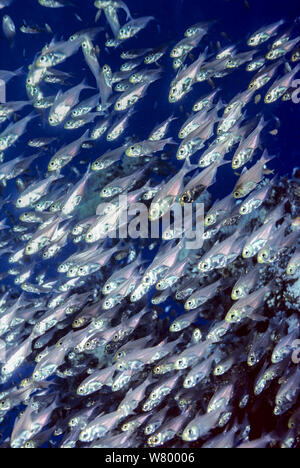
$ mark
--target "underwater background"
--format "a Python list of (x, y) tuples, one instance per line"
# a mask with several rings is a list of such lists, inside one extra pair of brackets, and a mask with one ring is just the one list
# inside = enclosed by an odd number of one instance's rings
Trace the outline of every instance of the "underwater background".
[[(247, 0), (200, 0), (125, 0), (133, 18), (150, 15), (155, 17), (140, 34), (115, 50), (106, 48), (105, 61), (114, 71), (120, 67), (120, 51), (139, 47), (154, 48), (164, 43), (174, 44), (180, 40), (189, 26), (197, 22), (217, 20), (201, 43), (199, 51), (218, 42), (224, 47), (235, 43), (244, 50), (249, 35), (263, 26), (284, 19), (289, 23), (300, 16), (300, 3), (294, 0)], [(42, 25), (46, 23), (50, 26), (56, 39), (66, 39), (77, 30), (95, 27), (95, 9), (92, 0), (72, 0), (72, 6), (56, 9), (46, 8), (38, 4), (38, 0), (14, 0), (10, 6), (0, 10), (0, 20), (5, 13), (11, 16), (18, 30), (12, 46), (2, 34), (0, 38), (0, 70), (15, 70), (22, 66), (25, 73), (12, 79), (6, 87), (6, 101), (26, 100), (26, 93), (24, 82), (28, 67), (52, 35), (46, 34), (29, 35), (20, 33), (19, 29), (23, 23)], [(275, 158), (268, 166), (279, 176), (291, 178), (300, 161), (300, 104), (279, 101), (269, 106), (264, 105), (263, 99), (258, 103), (249, 105), (249, 114), (263, 114), (269, 130), (278, 129), (276, 134), (265, 133), (263, 144)], [(151, 85), (144, 99), (137, 105), (139, 111), (132, 116), (124, 135), (134, 141), (145, 140), (154, 126), (174, 114), (174, 105), (168, 102), (169, 87), (174, 75), (171, 59), (167, 53), (160, 62), (163, 72), (162, 79)], [(68, 133), (63, 127), (51, 128), (47, 120), (47, 113), (40, 112), (39, 124), (34, 120), (28, 124), (26, 132), (10, 150), (9, 159), (22, 155), (33, 155), (32, 149), (26, 145), (29, 138), (48, 137), (58, 137), (65, 145), (82, 136), (83, 128)], [(119, 147), (118, 140), (114, 146), (103, 139), (92, 148), (83, 151), (64, 170), (65, 177), (71, 181), (74, 176), (74, 166), (82, 178), (89, 163), (110, 148)], [(222, 98), (226, 103), (249, 85), (249, 73), (241, 69), (238, 73), (222, 78)], [(88, 71), (81, 54), (76, 54), (58, 67), (74, 76), (72, 87), (88, 76), (86, 84), (95, 87), (94, 79)], [(229, 165), (218, 172), (217, 183), (208, 189), (213, 201), (224, 198), (230, 191), (237, 179)], [(198, 85), (184, 98), (184, 102), (175, 104), (176, 110), (175, 114), (184, 118), (199, 95), (212, 91), (209, 82), (203, 82), (200, 94)], [(0, 424), (0, 446), (10, 435), (17, 415), (24, 406), (20, 404), (8, 413)], [(160, 317), (170, 321), (183, 312), (183, 305), (170, 298), (160, 308)], [(32, 372), (32, 364), (24, 364), (18, 370), (18, 375), (0, 386), (0, 393), (10, 388)], [(49, 152), (34, 162), (29, 177), (34, 173), (41, 176), (46, 173), (49, 160)], [(64, 250), (63, 255), (48, 265), (49, 277), (54, 276), (60, 258), (65, 258), (77, 249), (69, 244)], [(8, 182), (1, 195), (2, 199), (9, 196), (14, 201), (17, 197), (16, 183), (12, 180)], [(1, 209), (1, 220), (7, 215), (6, 210), (11, 214), (10, 221), (19, 217), (19, 211), (12, 204)], [(12, 276), (1, 278), (2, 291), (8, 290), (16, 291)], [(174, 122), (168, 136), (176, 139), (183, 119)], [(8, 256), (1, 255), (0, 272), (4, 276), (9, 268)], [(258, 418), (264, 419), (264, 425), (273, 428), (273, 418), (261, 412)], [(59, 447), (62, 436), (45, 443), (42, 447)], [(144, 254), (144, 260), (151, 262), (159, 248), (158, 244), (155, 249)], [(28, 115), (28, 108), (16, 112), (18, 120)], [(182, 164), (173, 157), (174, 168), (178, 170)], [(119, 14), (122, 25), (126, 19), (126, 15), (122, 10)], [(98, 24), (109, 29), (102, 15)], [(81, 94), (81, 100), (91, 95), (90, 89)], [(103, 64), (102, 47), (100, 43), (100, 63)], [(198, 47), (193, 53), (195, 60), (198, 56)], [(199, 320), (198, 324), (207, 324), (206, 320)], [(55, 383), (58, 378), (54, 376), (49, 379)], [(162, 175), (158, 174), (156, 179), (160, 182)], [(185, 109), (178, 109), (182, 103)], [(60, 90), (60, 85), (53, 89)], [(0, 133), (5, 128), (0, 126)], [(151, 307), (151, 296), (148, 300)]]

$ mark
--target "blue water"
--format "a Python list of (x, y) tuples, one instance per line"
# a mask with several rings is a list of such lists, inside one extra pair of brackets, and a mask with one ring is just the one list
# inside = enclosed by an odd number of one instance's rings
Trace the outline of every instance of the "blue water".
[[(125, 0), (134, 17), (152, 15), (157, 21), (149, 23), (146, 29), (139, 34), (138, 39), (129, 40), (117, 50), (105, 49), (100, 42), (100, 64), (108, 63), (115, 72), (120, 66), (119, 54), (123, 50), (139, 47), (154, 47), (167, 42), (174, 44), (181, 39), (187, 27), (199, 21), (218, 20), (199, 50), (192, 51), (195, 56), (207, 46), (211, 44), (215, 47), (219, 40), (224, 47), (233, 43), (239, 44), (240, 51), (248, 50), (246, 43), (248, 36), (265, 24), (269, 24), (283, 18), (291, 22), (300, 15), (300, 2), (296, 0), (249, 0), (250, 10), (242, 0)], [(251, 114), (260, 113), (263, 107), (265, 118), (269, 123), (269, 131), (276, 127), (275, 115), (280, 121), (278, 136), (266, 134), (263, 143), (276, 158), (270, 165), (280, 175), (291, 174), (294, 167), (299, 166), (300, 154), (300, 104), (278, 102), (268, 107), (262, 102), (252, 107)], [(37, 0), (14, 0), (11, 6), (0, 12), (0, 20), (3, 14), (8, 14), (13, 18), (18, 31), (24, 20), (29, 24), (36, 24), (42, 26), (46, 23), (50, 25), (57, 39), (66, 39), (74, 32), (84, 28), (93, 27), (96, 11), (91, 0), (72, 0), (76, 8), (51, 9), (40, 6)], [(174, 76), (171, 59), (167, 56), (161, 61), (164, 72), (163, 79), (151, 86), (148, 95), (137, 107), (138, 113), (131, 120), (127, 135), (136, 136), (141, 140), (147, 137), (153, 127), (174, 112), (174, 106), (168, 103), (168, 94), (170, 82)], [(4, 37), (0, 37), (0, 69), (13, 70), (24, 66), (24, 76), (13, 79), (7, 87), (7, 100), (26, 100), (25, 81), (25, 74), (34, 57), (50, 39), (51, 35), (43, 34), (34, 36), (22, 34), (19, 30), (12, 48)], [(69, 132), (49, 128), (45, 114), (39, 125), (34, 121), (28, 125), (28, 131), (6, 155), (6, 160), (11, 159), (21, 154), (28, 155), (34, 152), (25, 145), (29, 138), (57, 135), (63, 138), (65, 144), (81, 136), (84, 130)], [(239, 92), (247, 87), (251, 73), (239, 71), (222, 80), (223, 98), (229, 101)], [(95, 86), (94, 79), (88, 70), (80, 53), (57, 68), (74, 74), (74, 86), (88, 75), (88, 85)], [(191, 111), (193, 104), (197, 98), (211, 89), (209, 84), (205, 83), (196, 86), (184, 101), (176, 105), (176, 109), (184, 105), (182, 116), (174, 126), (174, 137), (186, 117), (185, 112)], [(221, 198), (229, 193), (236, 179), (230, 168), (224, 168), (218, 178), (218, 182), (210, 191), (214, 198)], [(101, 139), (95, 149), (89, 152), (88, 156), (92, 161), (111, 146)], [(49, 161), (49, 153), (37, 161), (38, 169), (43, 175)], [(13, 180), (6, 188), (4, 195), (16, 196), (15, 184)], [(73, 161), (83, 173), (85, 166), (79, 165), (82, 154)], [(3, 434), (4, 438), (11, 431), (11, 419), (7, 424)], [(53, 94), (53, 89), (58, 91), (59, 87), (46, 87), (44, 93)], [(4, 272), (7, 267), (4, 259), (0, 267), (0, 272)], [(28, 113), (28, 107), (19, 113), (20, 118)], [(94, 91), (86, 91), (82, 97), (93, 95)], [(99, 25), (105, 25), (105, 20), (102, 15)], [(63, 173), (70, 175), (68, 167)], [(123, 23), (126, 16), (121, 12)], [(174, 307), (174, 303), (169, 303), (170, 307)], [(26, 376), (26, 369), (21, 373)], [(226, 37), (220, 33), (226, 33)]]

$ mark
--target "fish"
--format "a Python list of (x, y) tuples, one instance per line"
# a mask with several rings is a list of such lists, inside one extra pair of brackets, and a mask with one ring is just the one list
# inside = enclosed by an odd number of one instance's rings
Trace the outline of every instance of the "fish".
[(276, 72), (278, 68), (278, 67), (283, 63), (279, 61), (272, 64), (268, 66), (263, 67), (253, 78), (249, 84), (248, 88), (251, 89), (258, 90), (263, 87), (272, 79)]
[(256, 188), (258, 184), (262, 179), (265, 165), (269, 162), (275, 158), (268, 155), (267, 151), (265, 151), (260, 160), (253, 166), (249, 170), (243, 171), (234, 189), (233, 194), (234, 198), (243, 198), (246, 196)]
[(192, 167), (188, 161), (186, 161), (181, 170), (168, 182), (166, 184), (161, 191), (157, 193), (152, 202), (149, 211), (149, 219), (152, 221), (159, 219), (167, 213), (171, 208), (175, 202), (178, 196), (182, 193), (183, 189), (183, 180), (186, 174), (191, 171)]
[(286, 271), (288, 275), (294, 275), (297, 271), (299, 269), (300, 263), (300, 258), (299, 251), (298, 249), (289, 261)]
[(0, 5), (0, 9), (10, 6), (10, 4), (11, 4), (13, 0), (1, 0)]
[(150, 80), (144, 83), (139, 83), (129, 88), (129, 90), (124, 92), (117, 100), (114, 106), (115, 111), (124, 111), (130, 109), (136, 102), (144, 97), (150, 84), (156, 81), (158, 79), (157, 75)]
[(10, 82), (13, 78), (20, 76), (24, 73), (23, 68), (22, 66), (14, 71), (4, 70), (0, 70), (0, 79), (4, 81), (6, 84)]
[(0, 151), (5, 151), (15, 143), (23, 134), (26, 130), (28, 123), (37, 117), (33, 113), (14, 123), (9, 124), (6, 128), (0, 135)]
[(267, 93), (264, 100), (266, 104), (269, 104), (275, 102), (280, 98), (287, 92), (290, 87), (291, 84), (294, 79), (295, 75), (299, 72), (300, 68), (300, 64), (297, 66), (291, 71), (275, 82), (267, 92)]
[[(0, 402), (1, 448), (130, 448), (245, 447), (296, 447), (298, 443), (299, 357), (298, 281), (299, 271), (299, 168), (291, 172), (281, 157), (284, 128), (277, 117), (293, 105), (298, 51), (297, 23), (285, 5), (285, 19), (251, 34), (246, 27), (244, 45), (220, 30), (220, 21), (196, 22), (179, 33), (159, 28), (159, 18), (138, 16), (123, 1), (97, 0), (84, 6), (85, 14), (69, 0), (45, 0), (32, 7), (41, 10), (45, 18), (30, 26), (14, 12), (6, 10), (21, 27), (13, 44), (17, 70), (0, 70), (0, 78), (9, 99), (0, 104), (0, 259), (2, 264), (0, 298)], [(268, 107), (262, 87), (269, 84), (273, 107)], [(190, 249), (188, 240), (194, 231), (202, 242)], [(273, 158), (269, 154), (276, 154), (276, 175), (265, 165)], [(70, 21), (69, 33), (62, 27), (64, 14)], [(152, 27), (156, 38), (143, 36), (148, 26)], [(50, 28), (52, 14), (56, 14), (55, 31)], [(275, 118), (277, 132), (267, 130)], [(140, 15), (152, 14), (152, 5), (147, 13), (142, 4)], [(104, 12), (105, 19), (99, 27), (95, 24)], [(0, 7), (9, 6), (10, 1), (0, 0)], [(249, 51), (243, 46), (252, 39)], [(291, 139), (290, 153), (296, 152)], [(221, 42), (213, 40), (220, 33)], [(262, 412), (263, 418), (252, 417)]]
[(245, 297), (254, 289), (258, 282), (259, 278), (260, 268), (258, 264), (255, 268), (249, 270), (249, 272), (241, 276), (237, 282), (235, 284), (232, 290), (231, 296), (232, 300), (236, 301), (243, 297)]
[(186, 94), (192, 90), (192, 87), (196, 80), (199, 69), (206, 58), (204, 54), (200, 54), (199, 58), (195, 61), (188, 67), (179, 72), (175, 78), (172, 82), (170, 87), (169, 98), (169, 103), (174, 103), (180, 101)]
[(31, 34), (35, 35), (36, 34), (40, 34), (44, 33), (53, 34), (53, 32), (51, 28), (48, 24), (45, 24), (45, 27), (41, 27), (37, 25), (28, 25), (24, 20), (24, 24), (20, 27), (20, 31), (25, 34)]
[(260, 135), (266, 123), (263, 118), (262, 118), (253, 132), (240, 144), (233, 157), (232, 162), (232, 168), (236, 170), (242, 167), (247, 163), (252, 160), (254, 154), (259, 145), (260, 141)]
[(168, 131), (170, 125), (175, 119), (176, 121), (176, 117), (172, 116), (170, 116), (170, 117), (160, 124), (157, 125), (151, 132), (148, 138), (149, 141), (159, 141), (164, 140)]
[(33, 185), (28, 187), (19, 197), (16, 201), (16, 207), (21, 208), (31, 206), (39, 200), (45, 193), (53, 182), (57, 179), (58, 175), (53, 175), (48, 178), (40, 180)]
[(271, 283), (244, 297), (243, 297), (237, 301), (230, 309), (227, 314), (225, 320), (229, 323), (234, 323), (239, 322), (245, 318), (245, 317), (249, 317), (255, 319), (255, 311), (264, 304), (265, 299), (267, 294), (272, 290), (272, 283)]
[(278, 58), (282, 57), (294, 49), (294, 48), (299, 42), (299, 38), (289, 41), (285, 42), (284, 45), (279, 43), (281, 42), (280, 41), (276, 42), (272, 45), (272, 49), (267, 53), (266, 58), (266, 59), (270, 60), (274, 60)]
[(49, 8), (62, 8), (68, 6), (72, 6), (72, 3), (68, 0), (38, 0), (40, 5)]
[(229, 264), (237, 258), (242, 252), (243, 245), (244, 241), (244, 237), (240, 237), (240, 232), (236, 231), (229, 237), (228, 237), (222, 242), (213, 246), (201, 259), (201, 260), (198, 264), (198, 268), (202, 273), (206, 273), (215, 269), (223, 268), (224, 266)]
[(195, 199), (196, 199), (198, 194), (203, 192), (207, 190), (210, 186), (214, 184), (216, 180), (216, 176), (218, 168), (229, 163), (226, 161), (220, 161), (216, 160), (212, 165), (201, 171), (199, 175), (191, 179), (191, 180), (184, 188), (184, 190), (180, 198), (180, 203), (182, 204), (189, 203)]
[(184, 429), (182, 434), (182, 438), (184, 441), (191, 442), (199, 439), (205, 436), (209, 435), (211, 430), (217, 427), (219, 419), (221, 415), (221, 410), (217, 410), (210, 413), (204, 413), (206, 414), (196, 416)]
[(155, 141), (146, 140), (142, 142), (132, 145), (126, 150), (125, 154), (129, 157), (137, 158), (141, 157), (158, 152), (163, 151), (166, 145), (175, 143), (173, 139), (169, 138), (167, 139)]
[(183, 39), (173, 47), (170, 54), (171, 58), (177, 59), (185, 55), (198, 46), (203, 37), (206, 35), (206, 31), (201, 30), (197, 33), (192, 35), (193, 36), (188, 36)]
[(94, 2), (94, 6), (99, 9), (99, 11), (96, 16), (95, 21), (97, 22), (100, 17), (102, 8), (104, 12), (107, 20), (113, 32), (115, 37), (117, 37), (119, 32), (120, 26), (117, 15), (117, 10), (119, 9), (124, 10), (127, 16), (127, 20), (132, 19), (130, 11), (125, 2), (119, 0), (115, 1), (109, 0), (98, 0)]
[(144, 63), (147, 65), (151, 64), (156, 63), (165, 55), (169, 47), (169, 44), (162, 44), (162, 45), (149, 51), (150, 50), (146, 51), (149, 52), (144, 59)]
[(36, 148), (42, 148), (46, 146), (46, 147), (55, 141), (57, 141), (57, 138), (55, 137), (49, 137), (51, 138), (43, 137), (37, 137), (39, 138), (31, 139), (27, 142), (28, 146)]
[(49, 162), (48, 167), (48, 171), (51, 172), (55, 171), (59, 171), (65, 166), (77, 155), (81, 148), (83, 142), (88, 139), (88, 131), (86, 131), (79, 139), (62, 148), (53, 156)]
[(38, 68), (44, 68), (48, 69), (66, 61), (70, 57), (77, 52), (81, 44), (80, 38), (72, 42), (70, 41), (61, 41), (57, 42), (53, 40), (50, 45), (44, 48), (41, 53), (37, 58), (34, 65)]

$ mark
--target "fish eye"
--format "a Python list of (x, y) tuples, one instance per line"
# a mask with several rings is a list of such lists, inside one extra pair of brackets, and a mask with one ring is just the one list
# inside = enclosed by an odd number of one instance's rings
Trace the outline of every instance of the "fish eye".
[(242, 208), (241, 206), (241, 211), (242, 213), (246, 213), (247, 211), (247, 209), (244, 205)]
[(267, 94), (269, 95), (266, 95), (266, 101), (269, 102), (270, 102), (272, 98), (271, 94)]
[(42, 55), (39, 60), (43, 62), (44, 61), (46, 60), (46, 57)]
[(238, 198), (240, 194), (237, 190), (236, 192), (235, 190), (234, 195), (237, 199)]
[(87, 42), (83, 42), (82, 45), (83, 48), (87, 48), (88, 45)]

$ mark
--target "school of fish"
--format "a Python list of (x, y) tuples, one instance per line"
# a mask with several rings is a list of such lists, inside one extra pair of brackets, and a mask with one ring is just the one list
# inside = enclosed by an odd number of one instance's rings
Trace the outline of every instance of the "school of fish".
[[(104, 448), (169, 447), (235, 448), (300, 447), (300, 296), (292, 293), (300, 273), (299, 229), (300, 171), (296, 169), (291, 177), (279, 177), (271, 168), (276, 156), (270, 153), (265, 142), (280, 130), (275, 110), (292, 100), (294, 80), (300, 77), (300, 40), (298, 23), (281, 20), (248, 34), (246, 42), (212, 49), (207, 40), (218, 27), (218, 21), (200, 22), (189, 27), (182, 37), (153, 48), (141, 48), (144, 29), (157, 22), (153, 16), (133, 17), (126, 3), (120, 0), (87, 1), (95, 26), (81, 29), (68, 38), (49, 24), (15, 26), (10, 0), (0, 0), (2, 31), (13, 51), (16, 34), (45, 35), (45, 46), (33, 57), (30, 67), (0, 71), (0, 77), (6, 84), (18, 77), (23, 79), (24, 99), (0, 103), (0, 261), (2, 265), (0, 305), (0, 448), (38, 448), (44, 446), (66, 448)], [(179, 234), (175, 219), (159, 238), (112, 238), (111, 233), (140, 221), (135, 212), (124, 216), (130, 206), (143, 202), (149, 223), (165, 219), (176, 206), (204, 204), (204, 214), (196, 219), (191, 215)], [(143, 103), (152, 87), (174, 110), (164, 121), (154, 112), (148, 139), (139, 136), (139, 127), (130, 125), (131, 119), (143, 121)], [(229, 100), (223, 95), (222, 82), (228, 76), (237, 81), (245, 72), (249, 78), (247, 86)], [(186, 247), (196, 221), (203, 224), (202, 245), (195, 250)], [(227, 180), (237, 178), (225, 198), (214, 199), (209, 190)], [(76, 68), (59, 68), (75, 57), (84, 64), (85, 80), (76, 79)], [(69, 0), (33, 0), (45, 8), (69, 8)], [(274, 105), (275, 125), (254, 110), (262, 99), (263, 109)], [(119, 56), (119, 70), (109, 64), (111, 52)], [(24, 155), (20, 143), (24, 137), (33, 155)], [(170, 83), (164, 97), (159, 85), (164, 78)], [(82, 135), (69, 141), (72, 131), (82, 128)], [(187, 98), (191, 91), (199, 93), (196, 102)], [(40, 161), (46, 161), (46, 173), (38, 169)], [(10, 419), (13, 429), (5, 435), (5, 427)], [(135, 40), (136, 49), (126, 46), (129, 39)], [(45, 135), (36, 137), (34, 131), (41, 128)], [(205, 94), (202, 87), (208, 83), (211, 90)], [(102, 151), (105, 140), (110, 149)]]

